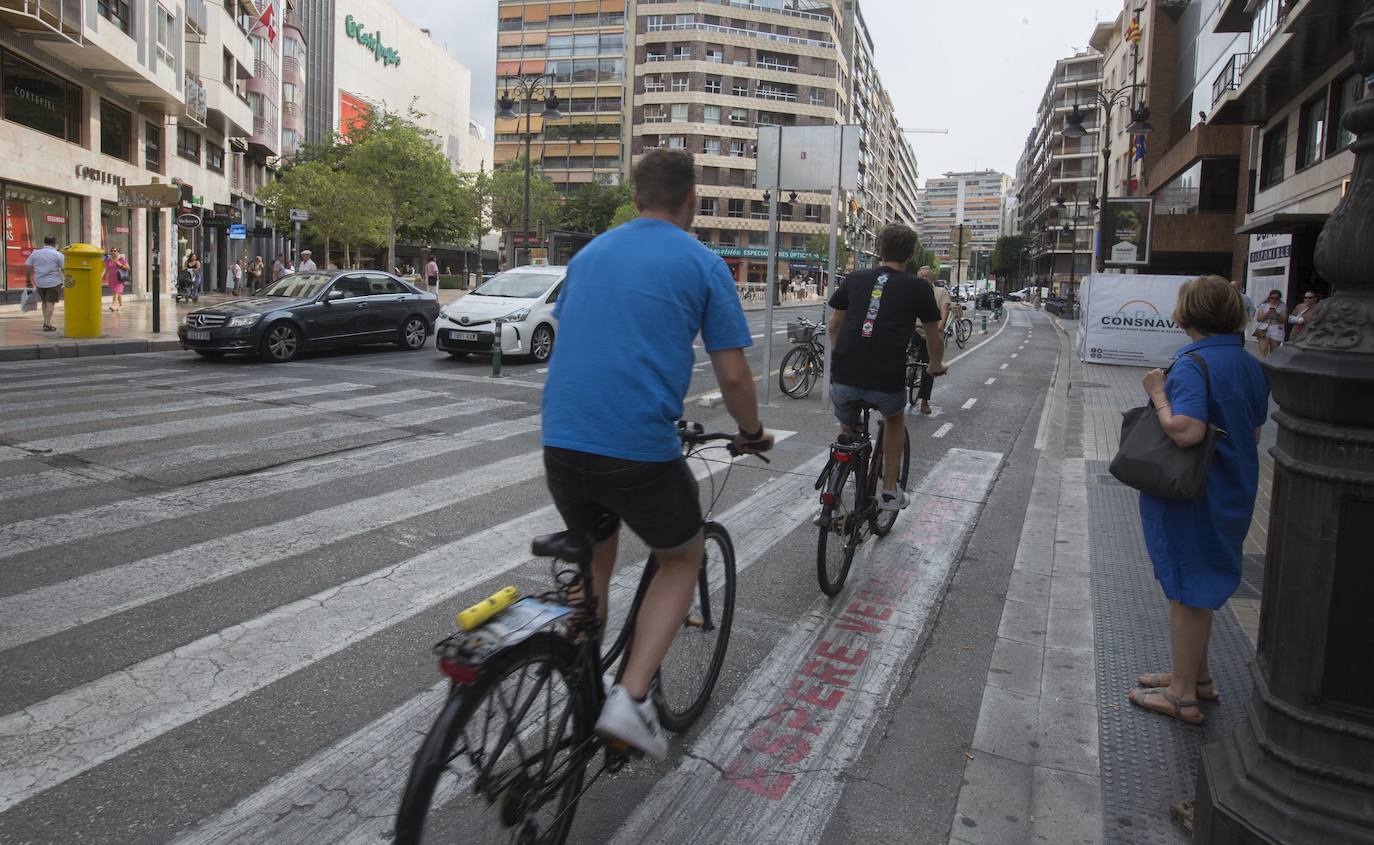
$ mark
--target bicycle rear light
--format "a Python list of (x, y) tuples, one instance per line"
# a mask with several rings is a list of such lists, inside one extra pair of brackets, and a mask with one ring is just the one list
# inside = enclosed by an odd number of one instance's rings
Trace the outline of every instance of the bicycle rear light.
[(820, 496), (820, 502), (824, 505), (829, 506), (833, 506), (836, 497), (832, 491), (823, 491)]
[(441, 658), (439, 662), (440, 672), (451, 679), (456, 684), (469, 684), (477, 679), (477, 671), (476, 667), (448, 658)]

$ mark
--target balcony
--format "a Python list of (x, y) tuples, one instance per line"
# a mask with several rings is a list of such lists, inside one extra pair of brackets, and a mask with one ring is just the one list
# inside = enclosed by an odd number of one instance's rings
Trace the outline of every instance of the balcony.
[(1251, 55), (1248, 51), (1232, 55), (1231, 57), (1213, 82), (1213, 107), (1215, 108), (1222, 99), (1231, 93), (1239, 89), (1245, 67)]
[(0, 19), (16, 30), (27, 32), (51, 33), (61, 37), (78, 46), (82, 43), (82, 0), (0, 0)]
[(790, 73), (795, 73), (799, 72), (799, 66), (787, 64), (765, 59), (757, 59), (754, 66), (761, 69)]
[(206, 87), (200, 79), (191, 73), (186, 73), (184, 80), (184, 92), (185, 100), (184, 113), (187, 118), (203, 127), (207, 125), (207, 116), (208, 112)]

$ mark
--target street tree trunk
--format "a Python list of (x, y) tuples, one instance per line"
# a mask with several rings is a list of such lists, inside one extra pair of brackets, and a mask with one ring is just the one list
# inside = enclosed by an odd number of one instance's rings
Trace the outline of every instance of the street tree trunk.
[(327, 268), (330, 262), (331, 248), (332, 237), (326, 232), (324, 239), (324, 259)]

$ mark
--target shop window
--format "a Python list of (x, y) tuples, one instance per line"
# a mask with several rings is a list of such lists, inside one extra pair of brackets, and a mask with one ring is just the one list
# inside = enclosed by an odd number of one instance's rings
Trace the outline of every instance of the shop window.
[(145, 169), (161, 174), (163, 165), (162, 152), (162, 140), (163, 136), (162, 127), (150, 122), (145, 124), (144, 142), (145, 164)]
[(3, 87), (3, 115), (5, 119), (74, 143), (81, 143), (80, 127), (82, 119), (81, 89), (6, 50), (0, 57), (0, 83)]
[(20, 185), (6, 185), (4, 189), (4, 218), (5, 244), (4, 273), (5, 285), (10, 289), (21, 289), (25, 283), (25, 259), (33, 250), (41, 247), (45, 236), (55, 236), (59, 247), (81, 239), (80, 199), (66, 195)]
[(1359, 73), (1353, 73), (1340, 80), (1333, 86), (1327, 134), (1327, 153), (1333, 154), (1350, 146), (1355, 141), (1355, 134), (1344, 125), (1344, 119), (1352, 107), (1365, 96), (1365, 84)]
[(224, 149), (212, 142), (207, 141), (205, 145), (205, 165), (207, 169), (217, 173), (223, 174), (224, 170)]
[(97, 10), (100, 16), (106, 19), (127, 35), (130, 31), (130, 10), (128, 0), (97, 0)]
[(177, 127), (177, 155), (185, 159), (198, 163), (200, 162), (200, 138), (198, 134), (183, 127)]
[(100, 204), (101, 246), (106, 251), (116, 247), (132, 264), (133, 258), (131, 251), (132, 247), (131, 226), (132, 214), (131, 210), (103, 200)]
[(1262, 142), (1260, 184), (1260, 189), (1264, 190), (1282, 181), (1284, 177), (1288, 125), (1286, 119), (1264, 135)]
[(1299, 118), (1297, 160), (1296, 169), (1300, 170), (1318, 162), (1322, 154), (1326, 112), (1326, 103), (1323, 95), (1306, 102), (1301, 108)]
[(132, 161), (133, 134), (132, 114), (102, 99), (100, 105), (100, 137), (101, 153), (127, 161)]

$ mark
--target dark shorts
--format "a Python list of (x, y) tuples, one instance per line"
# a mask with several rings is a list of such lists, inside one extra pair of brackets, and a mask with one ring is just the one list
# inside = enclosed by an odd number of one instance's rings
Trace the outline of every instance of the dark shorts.
[(670, 551), (686, 545), (701, 531), (703, 519), (699, 499), (698, 485), (685, 459), (662, 462), (634, 461), (545, 446), (544, 457), (547, 484), (556, 506), (569, 529), (599, 542), (613, 534), (622, 521), (652, 549)]
[(903, 391), (889, 392), (862, 389), (840, 384), (831, 384), (831, 398), (835, 416), (844, 425), (852, 425), (858, 416), (861, 402), (876, 406), (884, 418), (896, 416), (904, 412), (906, 405), (906, 397)]
[(59, 285), (58, 286), (42, 287), (37, 287), (36, 289), (40, 302), (57, 303), (61, 301), (63, 287)]

